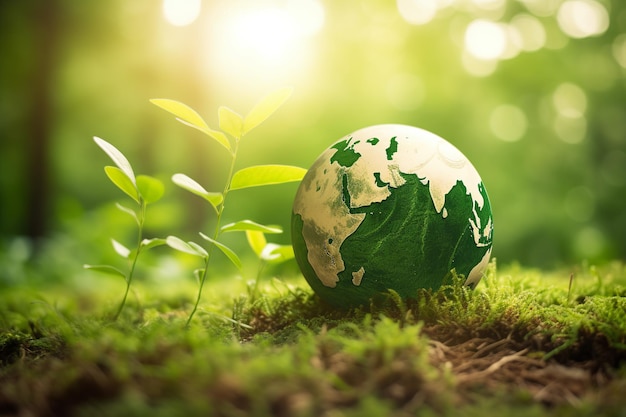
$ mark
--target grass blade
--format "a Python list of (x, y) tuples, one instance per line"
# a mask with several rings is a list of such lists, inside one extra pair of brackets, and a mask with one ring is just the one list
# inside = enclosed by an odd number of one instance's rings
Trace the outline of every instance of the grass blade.
[(268, 226), (257, 223), (250, 220), (244, 220), (228, 224), (223, 226), (220, 230), (222, 232), (245, 231), (258, 231), (264, 233), (273, 234), (282, 233), (283, 231), (281, 227), (277, 226)]
[(290, 87), (278, 90), (272, 93), (267, 96), (257, 104), (253, 108), (248, 114), (245, 119), (243, 127), (243, 134), (247, 133), (254, 128), (259, 125), (272, 115), (291, 95), (294, 90)]
[(93, 136), (93, 138), (97, 145), (112, 159), (115, 164), (128, 178), (135, 186), (135, 176), (132, 167), (130, 163), (122, 153), (115, 147), (106, 141), (98, 137)]
[(139, 195), (136, 184), (123, 172), (120, 168), (112, 166), (107, 166), (104, 168), (107, 176), (114, 185), (115, 185), (122, 191), (133, 199), (138, 204), (140, 204), (140, 200)]
[(236, 172), (233, 176), (230, 187), (231, 190), (251, 187), (300, 181), (306, 173), (306, 169), (294, 166), (282, 165), (259, 165), (242, 169)]
[(242, 269), (242, 262), (234, 251), (223, 244), (217, 241), (202, 233), (199, 235), (204, 239), (212, 243), (221, 250), (236, 267), (240, 270)]

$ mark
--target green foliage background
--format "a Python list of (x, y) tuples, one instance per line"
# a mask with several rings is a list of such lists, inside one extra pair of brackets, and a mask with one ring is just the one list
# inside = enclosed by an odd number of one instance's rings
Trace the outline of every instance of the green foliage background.
[[(178, 99), (199, 111), (212, 126), (217, 126), (215, 109), (222, 104), (245, 114), (260, 97), (287, 84), (294, 86), (294, 94), (284, 107), (253, 134), (239, 157), (240, 166), (269, 163), (309, 166), (324, 149), (353, 130), (379, 123), (405, 123), (425, 128), (449, 140), (468, 156), (481, 174), (492, 202), (495, 227), (494, 255), (502, 262), (518, 261), (532, 266), (552, 266), (583, 260), (599, 261), (626, 256), (626, 3), (619, 0), (597, 0), (608, 11), (609, 27), (601, 35), (578, 39), (569, 37), (558, 27), (558, 10), (564, 0), (453, 1), (441, 8), (430, 22), (414, 26), (402, 18), (395, 1), (321, 1), (326, 16), (321, 30), (298, 45), (291, 55), (259, 65), (248, 57), (221, 59), (216, 41), (229, 42), (228, 34), (219, 31), (228, 24), (227, 13), (245, 13), (251, 2), (218, 0), (203, 2), (201, 16), (189, 26), (175, 27), (163, 20), (161, 2), (34, 0), (0, 5), (0, 50), (4, 60), (0, 68), (0, 236), (4, 253), (27, 257), (28, 245), (16, 237), (56, 237), (55, 250), (70, 250), (80, 263), (94, 261), (91, 249), (108, 245), (108, 237), (132, 232), (112, 205), (123, 197), (107, 180), (101, 168), (107, 161), (91, 139), (95, 134), (111, 142), (129, 157), (137, 171), (162, 179), (167, 185), (165, 199), (154, 207), (146, 228), (151, 236), (196, 236), (198, 230), (207, 230), (214, 218), (205, 203), (172, 185), (169, 179), (174, 172), (184, 172), (211, 190), (222, 189), (228, 159), (219, 146), (170, 119), (147, 101), (154, 97)], [(521, 13), (536, 17), (546, 34), (545, 47), (498, 61), (490, 75), (472, 75), (464, 64), (464, 34), (471, 21), (482, 19), (508, 23)], [(288, 228), (295, 183), (233, 195), (226, 221), (244, 218)], [(519, 141), (501, 141), (489, 124), (496, 108), (504, 104), (515, 106), (524, 113), (528, 125)], [(555, 94), (564, 83), (583, 90), (585, 106), (577, 122), (559, 132)], [(255, 3), (282, 8), (286, 3), (276, 0)], [(53, 251), (48, 256), (62, 269)], [(288, 232), (277, 241), (288, 243)]]

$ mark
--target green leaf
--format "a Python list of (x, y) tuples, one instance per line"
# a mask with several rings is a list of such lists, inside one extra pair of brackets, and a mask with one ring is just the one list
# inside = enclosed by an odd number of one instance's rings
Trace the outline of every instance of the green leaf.
[(270, 94), (260, 101), (248, 114), (245, 119), (243, 129), (243, 136), (251, 130), (262, 123), (274, 113), (291, 95), (294, 90), (290, 87), (281, 89)]
[(198, 113), (190, 107), (183, 103), (175, 100), (167, 99), (150, 99), (151, 103), (167, 111), (177, 117), (180, 121), (184, 122), (202, 131), (209, 129), (208, 125)]
[(203, 247), (196, 243), (192, 241), (188, 241), (190, 242), (187, 242), (191, 247), (199, 253), (201, 253), (204, 257), (208, 257), (208, 253)]
[(196, 256), (203, 257), (204, 259), (206, 251), (204, 253), (197, 250), (192, 246), (190, 244), (175, 236), (168, 236), (166, 239), (166, 244), (172, 248), (181, 252)]
[(130, 179), (120, 168), (112, 166), (107, 166), (104, 168), (106, 174), (112, 183), (129, 196), (138, 204), (140, 204), (139, 194), (135, 183), (130, 180)]
[(284, 183), (296, 181), (300, 181), (306, 173), (306, 169), (298, 167), (285, 165), (259, 165), (242, 169), (238, 171), (233, 175), (230, 186), (230, 190), (259, 186)]
[(246, 236), (248, 243), (251, 248), (259, 258), (261, 258), (261, 254), (263, 250), (267, 244), (267, 241), (263, 232), (259, 231), (251, 230), (246, 230)]
[(175, 184), (184, 189), (192, 193), (201, 197), (210, 203), (218, 213), (218, 208), (223, 201), (223, 194), (214, 192), (209, 192), (203, 187), (194, 180), (184, 174), (178, 173), (172, 176), (172, 180)]
[(240, 270), (242, 269), (242, 262), (234, 251), (223, 244), (213, 239), (202, 233), (199, 235), (204, 239), (212, 243), (221, 250), (236, 267)]
[(139, 224), (139, 221), (137, 213), (133, 210), (118, 203), (116, 203), (116, 207), (121, 211), (128, 214)]
[(132, 251), (119, 242), (114, 239), (111, 239), (112, 245), (114, 249), (118, 254), (124, 258), (128, 258), (131, 252)]
[(282, 228), (278, 226), (268, 226), (257, 223), (250, 220), (245, 220), (237, 222), (228, 224), (221, 227), (220, 232), (246, 231), (257, 231), (270, 234), (275, 234), (283, 232)]
[(225, 106), (221, 106), (218, 110), (219, 122), (220, 129), (225, 132), (238, 139), (241, 138), (243, 131), (243, 120), (242, 116)]
[(174, 115), (179, 122), (199, 130), (215, 140), (230, 151), (231, 147), (229, 140), (222, 132), (212, 130), (197, 112), (188, 106), (178, 101), (167, 99), (151, 99), (150, 102)]
[(200, 268), (193, 271), (194, 275), (198, 283), (200, 283), (202, 282), (202, 278), (204, 274), (205, 269), (204, 268)]
[(232, 152), (230, 142), (226, 135), (222, 132), (217, 130), (209, 129), (205, 132), (209, 137), (210, 137), (214, 139), (228, 150)]
[(148, 250), (155, 247), (161, 246), (166, 244), (166, 239), (158, 238), (155, 238), (151, 239), (144, 239), (142, 240), (140, 245), (142, 249), (147, 250)]
[(113, 161), (118, 168), (126, 175), (133, 185), (135, 185), (135, 176), (132, 167), (129, 162), (123, 154), (115, 147), (106, 141), (98, 137), (92, 137), (96, 143)]
[[(227, 136), (222, 132), (208, 128), (206, 129), (200, 129), (202, 133), (203, 133), (210, 137), (216, 141), (230, 152), (232, 153), (231, 145), (229, 140)], [(192, 127), (198, 129), (198, 127), (184, 121), (185, 120), (177, 119), (182, 123)]]
[(92, 270), (112, 275), (116, 275), (121, 277), (125, 279), (126, 281), (126, 276), (123, 272), (116, 268), (112, 266), (106, 265), (93, 265), (85, 264), (83, 267), (86, 269)]
[(268, 243), (262, 252), (260, 258), (272, 263), (278, 263), (286, 261), (295, 257), (292, 245), (279, 245), (271, 243)]
[(136, 177), (137, 188), (140, 195), (143, 199), (146, 204), (150, 204), (155, 202), (161, 199), (164, 193), (164, 187), (163, 183), (159, 180), (155, 178), (145, 175), (140, 175)]

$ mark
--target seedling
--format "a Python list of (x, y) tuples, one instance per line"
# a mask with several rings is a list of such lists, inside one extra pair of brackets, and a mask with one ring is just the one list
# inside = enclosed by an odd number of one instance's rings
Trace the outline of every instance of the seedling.
[(140, 253), (157, 246), (165, 244), (165, 240), (156, 238), (152, 239), (144, 239), (143, 234), (147, 206), (160, 200), (164, 192), (164, 186), (158, 179), (145, 175), (135, 176), (132, 166), (124, 155), (115, 147), (101, 138), (93, 137), (96, 144), (112, 159), (116, 166), (105, 166), (105, 173), (112, 183), (132, 199), (138, 207), (133, 209), (117, 203), (117, 208), (132, 217), (137, 224), (137, 242), (134, 249), (129, 248), (115, 239), (111, 239), (113, 248), (117, 254), (131, 262), (127, 273), (113, 266), (109, 265), (84, 265), (85, 268), (119, 276), (125, 279), (126, 286), (123, 298), (114, 316), (114, 321), (118, 318), (124, 308)]
[(175, 236), (167, 236), (166, 243), (171, 247), (179, 251), (200, 257), (203, 261), (203, 267), (195, 271), (199, 284), (196, 301), (186, 323), (189, 324), (197, 310), (206, 278), (212, 251), (215, 246), (240, 270), (242, 266), (240, 258), (234, 251), (219, 241), (220, 234), (230, 232), (243, 232), (282, 233), (282, 228), (263, 225), (250, 220), (244, 220), (222, 226), (221, 222), (228, 195), (231, 191), (252, 187), (300, 181), (306, 172), (304, 168), (286, 165), (257, 165), (235, 170), (237, 155), (242, 138), (268, 118), (288, 99), (292, 92), (292, 88), (284, 88), (269, 95), (260, 102), (244, 117), (225, 106), (218, 108), (219, 126), (220, 130), (211, 129), (197, 112), (181, 102), (167, 99), (151, 99), (152, 103), (176, 116), (177, 120), (200, 131), (220, 144), (227, 151), (230, 158), (230, 165), (226, 181), (221, 192), (209, 192), (197, 182), (181, 172), (173, 175), (172, 180), (175, 184), (207, 201), (217, 216), (215, 228), (210, 235), (200, 233), (201, 238), (209, 243), (207, 249), (193, 241), (185, 241)]
[(273, 243), (268, 243), (263, 232), (252, 230), (246, 230), (246, 237), (249, 245), (259, 259), (259, 264), (255, 281), (254, 282), (254, 286), (250, 295), (251, 301), (254, 301), (258, 294), (258, 287), (264, 268), (269, 264), (279, 264), (295, 257), (292, 245), (280, 245)]

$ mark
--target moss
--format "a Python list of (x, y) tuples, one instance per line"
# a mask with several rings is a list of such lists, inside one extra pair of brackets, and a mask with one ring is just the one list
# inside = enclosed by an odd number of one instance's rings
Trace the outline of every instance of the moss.
[(73, 306), (88, 304), (67, 302), (69, 290), (46, 289), (46, 298), (55, 297), (57, 308), (14, 302), (19, 292), (1, 295), (0, 347), (3, 361), (0, 371), (0, 414), (74, 415), (201, 415), (226, 416), (259, 415), (294, 416), (341, 415), (490, 415), (496, 409), (501, 414), (537, 416), (560, 415), (614, 415), (626, 405), (622, 393), (626, 376), (624, 299), (621, 294), (626, 286), (626, 268), (618, 263), (597, 268), (573, 267), (574, 277), (570, 287), (570, 270), (549, 273), (512, 266), (497, 272), (493, 262), (486, 277), (473, 292), (453, 281), (438, 291), (425, 291), (407, 302), (391, 292), (384, 302), (346, 311), (333, 309), (318, 299), (299, 276), (291, 280), (261, 282), (253, 299), (243, 281), (227, 281), (211, 286), (197, 319), (186, 329), (185, 320), (190, 301), (181, 303), (180, 289), (154, 288), (158, 297), (151, 295), (151, 285), (136, 284), (148, 303), (144, 305), (133, 303), (116, 324), (106, 320), (106, 293), (90, 299), (91, 310)]

